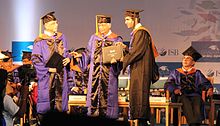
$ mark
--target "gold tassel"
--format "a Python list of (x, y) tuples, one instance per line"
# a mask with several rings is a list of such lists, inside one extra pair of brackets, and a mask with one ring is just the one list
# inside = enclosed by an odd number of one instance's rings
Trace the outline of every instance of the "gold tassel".
[(98, 35), (98, 15), (96, 15), (96, 35)]
[(39, 36), (41, 36), (42, 32), (42, 19), (40, 19), (39, 26)]

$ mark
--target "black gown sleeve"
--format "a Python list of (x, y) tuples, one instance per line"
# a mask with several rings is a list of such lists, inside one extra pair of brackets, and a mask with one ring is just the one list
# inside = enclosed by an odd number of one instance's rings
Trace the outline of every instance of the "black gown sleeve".
[(134, 36), (134, 38), (132, 44), (131, 49), (128, 54), (126, 54), (123, 60), (123, 71), (125, 70), (127, 66), (132, 64), (136, 62), (142, 58), (146, 52), (146, 51), (149, 47), (150, 41), (150, 35), (143, 30), (139, 30), (139, 32), (138, 30)]

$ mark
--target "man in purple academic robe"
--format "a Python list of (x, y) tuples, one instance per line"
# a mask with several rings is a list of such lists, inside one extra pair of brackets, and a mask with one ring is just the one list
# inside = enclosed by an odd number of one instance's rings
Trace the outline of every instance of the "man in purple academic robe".
[[(35, 40), (32, 52), (32, 61), (37, 73), (38, 83), (38, 91), (37, 110), (38, 114), (44, 114), (50, 110), (67, 111), (68, 107), (68, 90), (67, 77), (68, 71), (67, 66), (69, 65), (70, 59), (68, 58), (67, 45), (64, 34), (57, 32), (58, 24), (53, 12), (50, 12), (41, 18), (45, 29), (44, 28), (44, 33), (39, 35)], [(56, 52), (60, 55), (64, 57), (63, 60), (61, 60), (63, 67), (59, 68), (55, 66), (53, 67), (46, 67), (46, 64), (50, 57), (54, 52)]]
[[(97, 33), (92, 35), (89, 41), (87, 46), (86, 51), (79, 55), (75, 52), (72, 52), (72, 54), (75, 58), (78, 57), (85, 58), (85, 59), (88, 65), (90, 63), (88, 84), (87, 91), (88, 89), (87, 98), (88, 116), (100, 116), (109, 118), (113, 119), (117, 119), (118, 117), (118, 76), (120, 73), (121, 68), (122, 70), (122, 64), (120, 61), (116, 61), (113, 57), (111, 63), (104, 64), (102, 61), (102, 48), (105, 47), (113, 45), (116, 43), (121, 43), (122, 42), (122, 38), (116, 34), (111, 31), (111, 17), (106, 16), (102, 15), (98, 15), (97, 17), (96, 15), (97, 21)], [(122, 45), (118, 44), (118, 47)]]
[(182, 109), (183, 107), (183, 112), (186, 117), (187, 123), (191, 126), (200, 126), (202, 121), (202, 99), (202, 92), (203, 90), (207, 91), (207, 96), (212, 96), (213, 94), (213, 87), (212, 85), (202, 73), (202, 72), (194, 67), (195, 63), (198, 59), (202, 57), (192, 46), (185, 51), (183, 53), (184, 56), (182, 62), (182, 68), (179, 68), (170, 72), (170, 74), (164, 86), (164, 89), (169, 91), (171, 94), (171, 100), (175, 102), (179, 102), (183, 104)]

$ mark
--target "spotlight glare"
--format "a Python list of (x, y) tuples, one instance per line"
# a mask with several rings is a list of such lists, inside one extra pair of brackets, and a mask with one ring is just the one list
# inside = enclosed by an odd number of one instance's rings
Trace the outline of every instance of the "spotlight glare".
[(24, 41), (29, 40), (33, 40), (34, 38), (34, 25), (33, 27), (34, 21), (34, 1), (36, 0), (17, 0), (13, 2), (15, 18), (14, 22), (15, 22), (15, 40), (20, 40)]

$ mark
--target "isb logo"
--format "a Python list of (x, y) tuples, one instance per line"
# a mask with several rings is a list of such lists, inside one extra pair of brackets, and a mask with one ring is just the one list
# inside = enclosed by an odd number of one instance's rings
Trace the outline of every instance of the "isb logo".
[(158, 51), (161, 57), (162, 56), (175, 56), (179, 55), (179, 50), (177, 49), (170, 49), (160, 48), (162, 49), (158, 49), (160, 50)]

